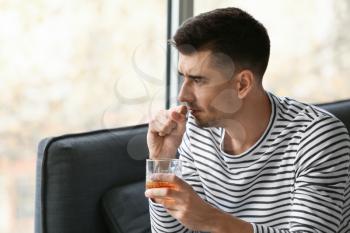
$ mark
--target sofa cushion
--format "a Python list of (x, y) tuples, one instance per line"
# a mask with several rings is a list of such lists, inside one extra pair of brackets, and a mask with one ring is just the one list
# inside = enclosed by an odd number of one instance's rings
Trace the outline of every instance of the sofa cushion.
[(151, 232), (150, 226), (150, 222), (148, 201), (144, 194), (145, 188), (145, 184), (142, 180), (141, 182), (137, 182), (128, 184), (123, 186), (113, 188), (103, 195), (102, 200), (103, 211), (111, 233), (147, 233)]

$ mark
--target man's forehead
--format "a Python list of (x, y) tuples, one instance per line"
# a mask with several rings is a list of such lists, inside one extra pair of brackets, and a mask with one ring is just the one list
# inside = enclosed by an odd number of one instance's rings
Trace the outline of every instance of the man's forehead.
[(185, 54), (179, 53), (179, 58), (178, 67), (179, 71), (186, 72), (197, 72), (201, 70), (210, 64), (211, 55), (211, 51), (197, 51), (190, 54)]
[(226, 73), (234, 74), (234, 64), (231, 58), (221, 53), (217, 53), (213, 54), (209, 49), (204, 51), (197, 51), (190, 54), (185, 54), (179, 53), (178, 70), (182, 73), (186, 75), (198, 75), (209, 70), (218, 69), (222, 71), (225, 70), (225, 74)]

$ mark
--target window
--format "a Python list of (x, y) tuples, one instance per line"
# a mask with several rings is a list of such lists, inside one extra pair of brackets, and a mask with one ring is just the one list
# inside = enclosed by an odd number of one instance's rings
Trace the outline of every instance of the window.
[(0, 233), (27, 233), (34, 229), (34, 203), (36, 148), (41, 138), (69, 133), (137, 124), (146, 122), (149, 111), (165, 107), (166, 15), (166, 1), (158, 0), (143, 0), (135, 2), (108, 0), (87, 1), (83, 0), (67, 1), (52, 0), (26, 1), (6, 1), (0, 4), (0, 112), (1, 116), (0, 129), (1, 136), (0, 145)]
[(250, 0), (223, 0), (219, 1), (197, 0), (194, 5), (194, 15), (217, 8), (232, 6), (241, 8), (251, 14), (266, 27), (270, 36), (271, 46), (270, 62), (264, 77), (264, 84), (266, 89), (281, 96), (289, 96), (310, 103), (319, 103), (350, 98), (350, 81), (348, 77), (350, 69), (350, 33), (346, 29), (350, 22), (350, 1), (346, 0), (334, 1), (326, 0), (322, 1), (314, 0), (297, 2), (290, 0), (283, 1), (273, 0), (264, 1)]

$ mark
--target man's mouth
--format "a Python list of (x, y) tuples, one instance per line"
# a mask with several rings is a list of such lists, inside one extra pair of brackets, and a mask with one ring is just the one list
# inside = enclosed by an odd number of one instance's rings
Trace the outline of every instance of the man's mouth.
[(189, 111), (193, 114), (198, 113), (200, 110), (196, 108), (189, 107)]

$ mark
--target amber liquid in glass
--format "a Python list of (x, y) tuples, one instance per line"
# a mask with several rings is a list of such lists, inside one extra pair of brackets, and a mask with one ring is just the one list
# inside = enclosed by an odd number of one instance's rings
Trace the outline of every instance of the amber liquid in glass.
[(174, 189), (176, 188), (175, 184), (170, 182), (164, 181), (147, 181), (146, 184), (146, 189), (157, 188), (167, 188)]

